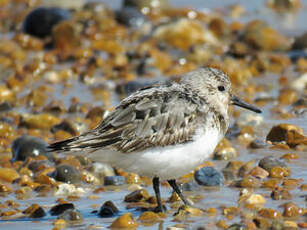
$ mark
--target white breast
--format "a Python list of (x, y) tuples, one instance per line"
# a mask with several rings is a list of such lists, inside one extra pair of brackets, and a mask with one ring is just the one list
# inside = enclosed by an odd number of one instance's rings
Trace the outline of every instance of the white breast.
[(113, 166), (121, 168), (126, 171), (138, 173), (138, 174), (151, 177), (155, 176), (159, 177), (163, 180), (171, 179), (175, 179), (190, 172), (206, 160), (213, 151), (220, 140), (223, 137), (217, 129), (208, 129), (204, 133), (202, 129), (197, 131), (193, 141), (185, 144), (175, 145), (174, 146), (158, 147), (139, 152), (125, 153), (127, 154), (111, 151), (99, 150), (89, 155), (93, 160), (108, 163)]

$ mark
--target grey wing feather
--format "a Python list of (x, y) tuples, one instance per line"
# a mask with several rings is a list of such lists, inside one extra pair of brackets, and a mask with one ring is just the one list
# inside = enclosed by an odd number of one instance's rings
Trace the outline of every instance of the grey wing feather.
[(126, 153), (142, 150), (150, 147), (171, 145), (190, 141), (197, 127), (196, 122), (198, 112), (196, 103), (191, 100), (187, 97), (182, 96), (182, 92), (176, 91), (172, 92), (155, 89), (150, 89), (139, 92), (127, 98), (106, 118), (102, 122), (97, 128), (74, 138), (51, 144), (49, 148), (53, 150), (78, 150), (86, 148), (94, 149), (107, 148)]

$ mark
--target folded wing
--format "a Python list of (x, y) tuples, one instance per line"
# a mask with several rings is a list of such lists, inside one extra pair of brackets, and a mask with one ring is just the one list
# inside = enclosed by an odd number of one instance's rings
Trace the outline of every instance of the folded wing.
[(150, 147), (172, 145), (190, 141), (195, 133), (198, 116), (197, 102), (192, 100), (191, 95), (185, 95), (184, 92), (176, 90), (168, 90), (161, 88), (156, 88), (152, 87), (139, 91), (126, 99), (106, 118), (102, 122), (97, 128), (81, 135), (70, 139), (54, 143), (49, 146), (49, 149), (57, 151), (69, 151), (86, 149), (90, 149), (94, 151), (99, 149), (106, 148), (126, 153), (143, 150)]

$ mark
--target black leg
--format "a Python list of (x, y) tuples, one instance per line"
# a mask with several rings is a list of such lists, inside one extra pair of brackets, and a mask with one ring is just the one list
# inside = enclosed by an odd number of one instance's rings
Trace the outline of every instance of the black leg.
[(152, 181), (153, 183), (153, 188), (155, 192), (156, 197), (158, 206), (157, 207), (155, 210), (157, 212), (162, 212), (164, 211), (163, 208), (161, 200), (160, 190), (159, 185), (160, 187), (159, 178), (160, 177), (154, 177)]
[(176, 180), (172, 179), (174, 180), (168, 180), (168, 182), (173, 189), (179, 196), (185, 205), (190, 205), (190, 204), (185, 198), (179, 188), (176, 182)]

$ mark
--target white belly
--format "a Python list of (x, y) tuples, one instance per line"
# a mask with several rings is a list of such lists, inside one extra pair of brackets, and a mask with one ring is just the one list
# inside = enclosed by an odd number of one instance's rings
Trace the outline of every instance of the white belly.
[(194, 140), (188, 143), (174, 146), (157, 147), (139, 152), (126, 153), (122, 153), (104, 150), (99, 150), (89, 155), (90, 158), (96, 161), (104, 162), (116, 167), (124, 169), (125, 171), (137, 173), (141, 175), (152, 177), (156, 176), (164, 180), (177, 178), (192, 171), (209, 157), (222, 137), (220, 133), (216, 129), (212, 129), (205, 132), (200, 131), (195, 135)]

